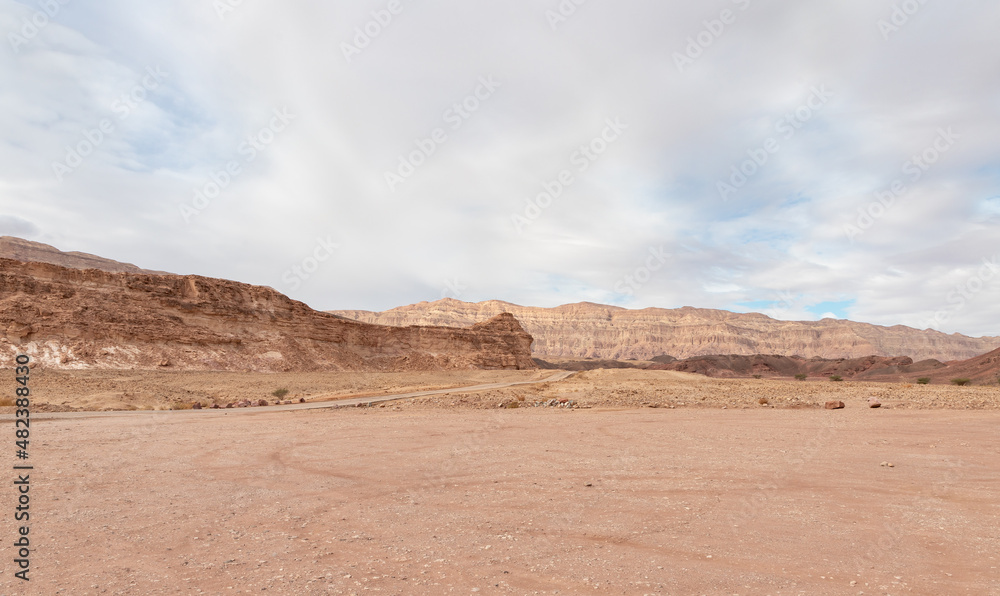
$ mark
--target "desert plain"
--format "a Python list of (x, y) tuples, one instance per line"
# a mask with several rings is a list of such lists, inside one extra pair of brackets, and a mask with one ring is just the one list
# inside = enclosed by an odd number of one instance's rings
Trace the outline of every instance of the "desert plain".
[[(36, 371), (32, 449), (32, 582), (13, 580), (13, 545), (0, 545), (0, 594), (572, 594), (793, 595), (1000, 594), (1000, 387), (713, 378), (671, 371), (588, 370), (555, 382), (544, 382), (554, 371), (454, 371), (427, 373), (234, 373), (135, 371)], [(317, 409), (291, 411), (270, 407), (168, 411), (181, 401), (266, 397), (280, 386)], [(380, 402), (387, 394), (451, 387), (450, 393)], [(464, 386), (527, 381), (531, 384), (466, 392)], [(846, 403), (842, 410), (823, 409), (830, 399)], [(13, 521), (5, 515), (4, 535), (13, 536)], [(869, 409), (868, 398), (877, 396), (883, 407)]]

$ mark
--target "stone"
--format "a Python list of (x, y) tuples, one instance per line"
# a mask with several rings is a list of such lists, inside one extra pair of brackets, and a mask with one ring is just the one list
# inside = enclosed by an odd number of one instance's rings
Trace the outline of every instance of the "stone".
[(267, 400), (263, 399), (260, 399), (257, 403), (256, 405), (262, 407), (267, 406), (268, 404)]
[(192, 404), (192, 409), (197, 410), (201, 410), (203, 407), (201, 403), (197, 402), (196, 402)]
[(870, 397), (868, 400), (868, 404), (870, 408), (880, 408), (882, 404), (881, 403), (879, 399), (875, 397)]
[(832, 410), (837, 409), (841, 409), (845, 408), (844, 402), (840, 401), (828, 401), (825, 405), (825, 409)]

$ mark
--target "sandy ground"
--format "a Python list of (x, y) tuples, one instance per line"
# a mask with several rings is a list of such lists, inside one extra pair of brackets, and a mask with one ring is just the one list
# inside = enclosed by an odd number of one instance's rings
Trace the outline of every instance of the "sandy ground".
[[(273, 404), (277, 399), (272, 392), (283, 388), (289, 392), (281, 400), (323, 400), (466, 386), (484, 383), (523, 381), (548, 377), (553, 371), (496, 371), (472, 370), (387, 373), (334, 372), (316, 373), (252, 373), (139, 370), (110, 370), (64, 371), (34, 367), (31, 376), (35, 410), (40, 411), (167, 410), (188, 407), (197, 401), (207, 408), (216, 403), (222, 406), (235, 401), (264, 399)], [(13, 407), (0, 407), (0, 413), (13, 413)]]
[[(819, 380), (797, 381), (790, 379), (717, 379), (688, 373), (631, 369), (605, 369), (575, 373), (569, 380), (556, 383), (413, 400), (398, 404), (407, 409), (473, 408), (490, 409), (517, 401), (522, 408), (554, 400), (568, 400), (581, 407), (746, 408), (820, 408), (828, 401), (843, 401), (850, 407), (865, 407), (869, 397), (877, 397), (888, 408), (943, 409), (1000, 409), (1000, 386), (954, 386)], [(331, 372), (327, 373), (259, 373), (136, 371), (55, 371), (38, 368), (31, 373), (34, 407), (37, 412), (68, 411), (165, 410), (188, 407), (196, 401), (207, 407), (246, 399), (276, 402), (273, 392), (283, 387), (289, 392), (282, 400), (315, 402), (494, 383), (541, 380), (558, 371), (547, 370), (523, 371), (455, 371), (388, 373)], [(14, 408), (0, 406), (0, 415), (13, 413)]]
[[(32, 521), (33, 579), (29, 589), (13, 578), (12, 517), (0, 524), (0, 594), (674, 594), (678, 595), (945, 594), (1000, 595), (1000, 412), (951, 410), (771, 408), (722, 408), (463, 409), (440, 397), (443, 407), (391, 404), (385, 407), (230, 415), (221, 410), (35, 422), (33, 426)], [(574, 390), (572, 378), (542, 391)]]
[(520, 407), (531, 407), (555, 400), (568, 400), (581, 407), (670, 408), (681, 409), (762, 408), (795, 409), (821, 408), (829, 401), (842, 401), (850, 408), (866, 408), (870, 397), (875, 397), (888, 409), (1000, 409), (1000, 385), (984, 386), (919, 385), (904, 383), (887, 383), (819, 380), (799, 381), (792, 379), (717, 379), (689, 373), (627, 369), (605, 369), (578, 373), (563, 382), (464, 395), (455, 395), (448, 399), (419, 399), (404, 403), (405, 408), (439, 408), (443, 406), (463, 408), (492, 408), (517, 401)]

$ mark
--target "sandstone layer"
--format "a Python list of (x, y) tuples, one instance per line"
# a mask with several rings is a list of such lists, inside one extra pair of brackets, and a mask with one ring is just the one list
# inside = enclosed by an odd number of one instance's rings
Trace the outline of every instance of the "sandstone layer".
[(51, 264), (0, 259), (0, 365), (9, 366), (18, 350), (35, 356), (44, 366), (58, 368), (167, 368), (197, 370), (315, 371), (326, 370), (395, 371), (453, 369), (534, 369), (529, 349), (532, 339), (510, 314), (502, 314), (464, 328), (425, 326), (389, 327), (348, 320), (317, 311), (270, 288), (196, 276), (158, 275), (69, 268)]
[(755, 355), (768, 354), (835, 359), (867, 357), (871, 355), (947, 361), (972, 358), (1000, 347), (1000, 337), (975, 338), (901, 326), (886, 327), (844, 320), (825, 319), (821, 321), (780, 321), (755, 312), (747, 314), (687, 307), (676, 309), (651, 308), (636, 310), (590, 303), (571, 304), (552, 308), (526, 307), (500, 301), (473, 303), (444, 299), (433, 302), (423, 302), (382, 312), (358, 311), (338, 311), (334, 313), (353, 320), (388, 325), (470, 325), (505, 312), (513, 314), (534, 338), (533, 353), (540, 358), (583, 358), (648, 360), (666, 354), (680, 359), (717, 354)]

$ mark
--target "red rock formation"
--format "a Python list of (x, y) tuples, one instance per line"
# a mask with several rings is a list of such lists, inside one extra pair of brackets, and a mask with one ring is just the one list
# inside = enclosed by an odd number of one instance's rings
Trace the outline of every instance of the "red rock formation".
[(0, 236), (0, 258), (4, 258), (26, 262), (39, 262), (52, 264), (70, 268), (85, 269), (91, 268), (111, 272), (167, 274), (164, 272), (145, 270), (129, 263), (124, 263), (81, 252), (63, 252), (52, 246), (15, 237), (7, 236)]
[(997, 384), (1000, 380), (1000, 348), (991, 352), (970, 359), (953, 361), (945, 363), (935, 362), (919, 362), (909, 366), (893, 367), (881, 370), (874, 370), (861, 376), (864, 380), (881, 381), (906, 381), (913, 382), (916, 378), (926, 377), (930, 379), (932, 383), (948, 384), (953, 379), (961, 378), (968, 379), (974, 384)]
[(386, 325), (469, 325), (504, 312), (511, 312), (535, 339), (534, 354), (541, 358), (649, 359), (666, 354), (679, 358), (719, 354), (753, 355), (758, 354), (829, 358), (861, 358), (873, 355), (890, 357), (907, 356), (915, 360), (934, 359), (944, 361), (970, 358), (1000, 347), (1000, 337), (975, 338), (901, 326), (886, 327), (844, 320), (800, 321), (779, 321), (757, 313), (746, 314), (688, 307), (677, 309), (650, 308), (638, 310), (588, 303), (571, 304), (553, 308), (524, 307), (500, 301), (473, 303), (445, 299), (396, 308), (380, 313), (365, 311), (334, 311), (350, 319)]
[(68, 368), (152, 368), (164, 366), (170, 369), (289, 371), (330, 370), (523, 369), (536, 368), (529, 353), (532, 339), (509, 313), (467, 328), (381, 326), (347, 320), (314, 310), (269, 288), (204, 277), (105, 272), (93, 269), (74, 269), (51, 264), (0, 259), (0, 329), (5, 337), (0, 340), (0, 364), (9, 365), (18, 349), (34, 355), (46, 366)]

